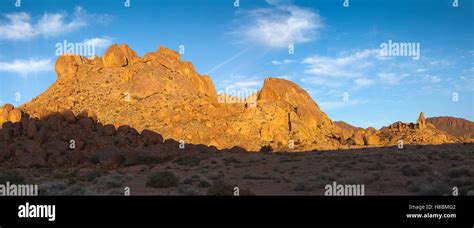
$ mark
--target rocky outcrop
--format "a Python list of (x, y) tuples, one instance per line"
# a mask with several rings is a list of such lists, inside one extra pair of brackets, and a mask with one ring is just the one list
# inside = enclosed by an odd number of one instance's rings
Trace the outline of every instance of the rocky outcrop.
[(113, 45), (107, 49), (103, 56), (102, 55), (103, 65), (106, 67), (122, 67), (127, 66), (128, 62), (128, 59), (123, 50), (116, 44)]
[[(110, 46), (102, 57), (87, 58), (72, 55), (60, 56), (54, 66), (59, 78), (47, 91), (20, 107), (21, 111), (39, 120), (58, 112), (65, 114), (62, 118), (69, 124), (76, 124), (86, 131), (97, 131), (95, 121), (104, 125), (98, 128), (105, 135), (111, 137), (131, 137), (121, 143), (131, 142), (135, 145), (154, 145), (168, 139), (194, 144), (201, 144), (219, 149), (239, 147), (252, 151), (259, 151), (262, 146), (270, 146), (276, 151), (299, 151), (319, 149), (335, 149), (348, 147), (376, 146), (394, 144), (398, 138), (407, 139), (407, 143), (433, 143), (454, 142), (446, 133), (437, 130), (430, 124), (426, 122), (422, 113), (416, 124), (410, 123), (398, 123), (378, 131), (374, 129), (356, 129), (348, 130), (333, 123), (329, 117), (321, 110), (308, 93), (295, 83), (284, 79), (274, 78), (265, 79), (261, 90), (249, 96), (230, 103), (225, 98), (233, 97), (225, 94), (217, 96), (212, 80), (209, 76), (197, 73), (192, 63), (181, 59), (180, 53), (161, 46), (154, 52), (149, 52), (142, 58), (126, 45), (122, 44)], [(24, 129), (29, 138), (38, 142), (47, 141), (49, 136), (44, 129), (29, 123)], [(2, 121), (22, 121), (23, 117), (11, 107), (4, 107), (0, 115)], [(144, 139), (137, 141), (132, 138), (142, 132)], [(161, 133), (163, 139), (151, 133), (145, 130)], [(128, 126), (137, 132), (129, 132), (124, 126)], [(6, 138), (15, 133), (9, 131)], [(75, 118), (78, 116), (85, 116), (88, 118)], [(60, 127), (53, 123), (54, 128)]]
[(438, 129), (431, 124), (426, 122), (423, 111), (419, 116), (418, 120), (414, 123), (409, 123), (397, 122), (381, 129), (379, 134), (382, 144), (387, 144), (392, 145), (397, 144), (398, 141), (402, 140), (404, 144), (437, 144), (448, 143), (463, 142), (460, 139), (448, 134), (445, 132)]
[[(22, 120), (18, 124), (7, 121), (0, 124), (0, 164), (3, 168), (8, 166), (30, 168), (74, 166), (83, 167), (101, 167), (107, 169), (112, 169), (129, 164), (134, 164), (137, 160), (147, 157), (170, 155), (187, 152), (196, 153), (216, 153), (216, 148), (199, 145), (187, 144), (185, 148), (181, 148), (179, 142), (169, 139), (165, 141), (160, 133), (149, 130), (144, 130), (140, 133), (135, 129), (126, 125), (118, 126), (117, 131), (113, 125), (104, 125), (83, 113), (71, 117), (67, 112), (63, 113), (52, 113), (40, 119), (31, 117), (26, 113), (22, 113)], [(3, 106), (0, 110), (10, 109), (10, 106)]]
[(425, 129), (426, 127), (426, 121), (424, 115), (424, 114), (425, 113), (421, 112), (418, 119), (416, 123), (416, 127), (419, 129)]

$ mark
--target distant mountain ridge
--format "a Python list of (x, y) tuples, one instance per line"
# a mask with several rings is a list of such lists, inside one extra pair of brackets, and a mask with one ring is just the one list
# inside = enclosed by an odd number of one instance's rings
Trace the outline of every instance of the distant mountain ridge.
[(442, 117), (431, 117), (426, 119), (427, 122), (432, 124), (437, 128), (441, 130), (445, 131), (450, 134), (456, 136), (463, 136), (469, 138), (473, 138), (474, 136), (474, 122), (461, 118), (445, 116), (440, 116)]

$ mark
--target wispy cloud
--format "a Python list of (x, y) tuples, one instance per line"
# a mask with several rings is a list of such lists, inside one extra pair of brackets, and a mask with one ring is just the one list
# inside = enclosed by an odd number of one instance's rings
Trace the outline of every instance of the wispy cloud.
[(272, 48), (288, 48), (289, 45), (294, 45), (314, 40), (317, 36), (320, 29), (323, 28), (323, 24), (319, 15), (319, 14), (310, 9), (303, 8), (281, 1), (267, 1), (271, 6), (267, 8), (260, 8), (247, 11), (239, 11), (246, 17), (243, 20), (247, 19), (247, 22), (243, 26), (239, 26), (234, 33), (245, 40), (258, 43), (258, 44)]
[(323, 110), (331, 110), (343, 108), (350, 106), (360, 105), (363, 104), (367, 103), (367, 100), (352, 99), (348, 101), (323, 101), (317, 102), (318, 104), (322, 109)]
[(354, 80), (355, 83), (357, 87), (366, 87), (371, 85), (374, 84), (374, 81), (366, 78), (358, 78)]
[(433, 83), (437, 83), (441, 81), (441, 78), (435, 75), (431, 75), (427, 74), (424, 76), (425, 80), (427, 80)]
[(0, 62), (0, 72), (4, 72), (17, 74), (24, 77), (30, 75), (28, 74), (36, 73), (52, 71), (53, 69), (52, 61), (49, 59), (30, 59), (28, 60), (15, 60), (11, 62)]
[(274, 65), (278, 65), (289, 64), (297, 62), (296, 60), (285, 59), (281, 61), (277, 60), (273, 60), (271, 63)]
[(403, 74), (389, 73), (381, 72), (383, 73), (379, 73), (378, 76), (381, 81), (386, 84), (393, 85), (397, 85), (403, 79), (409, 76), (409, 74)]
[(22, 12), (5, 14), (6, 22), (0, 22), (0, 39), (7, 40), (29, 40), (33, 38), (41, 36), (44, 37), (52, 37), (71, 32), (88, 25), (93, 20), (100, 23), (107, 23), (112, 18), (108, 15), (101, 15), (89, 14), (81, 7), (75, 7), (74, 13), (71, 16), (64, 12), (58, 13), (44, 13), (35, 23), (34, 21), (29, 13)]
[(362, 70), (369, 68), (373, 65), (373, 60), (380, 60), (385, 59), (380, 56), (380, 51), (377, 49), (365, 49), (352, 54), (341, 55), (336, 57), (316, 56), (308, 57), (303, 60), (303, 63), (307, 65), (307, 70), (306, 68), (305, 73), (313, 75), (321, 76), (340, 77), (358, 77), (362, 76)]
[(230, 90), (259, 90), (263, 84), (263, 79), (254, 76), (238, 75), (231, 74), (227, 79), (220, 81), (217, 84), (217, 89), (221, 91)]
[(97, 48), (105, 48), (109, 47), (112, 43), (112, 39), (108, 37), (95, 37), (97, 38), (93, 38), (85, 39), (83, 42), (84, 45), (89, 45), (93, 46)]

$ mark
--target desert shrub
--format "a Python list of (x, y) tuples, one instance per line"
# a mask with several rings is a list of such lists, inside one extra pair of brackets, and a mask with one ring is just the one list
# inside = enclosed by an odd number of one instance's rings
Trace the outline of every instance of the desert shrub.
[(402, 174), (402, 175), (407, 176), (418, 176), (418, 170), (410, 165), (405, 165), (403, 166), (402, 166), (400, 170)]
[(190, 196), (199, 195), (199, 192), (191, 186), (184, 185), (180, 185), (177, 190), (178, 190), (178, 193), (183, 195)]
[(273, 149), (270, 145), (264, 145), (260, 148), (259, 152), (264, 153), (270, 153), (274, 150)]
[(39, 195), (62, 195), (63, 192), (66, 188), (66, 184), (62, 181), (55, 181), (51, 182), (47, 182), (41, 183), (38, 187)]
[[(215, 182), (214, 185), (210, 186), (208, 190), (207, 195), (220, 196), (233, 196), (234, 194), (234, 186), (231, 185), (227, 183), (220, 181), (219, 182)], [(249, 189), (239, 188), (239, 195), (254, 195)]]
[(178, 157), (173, 161), (177, 164), (185, 166), (195, 166), (199, 165), (201, 161), (200, 159), (195, 157), (196, 156), (181, 156), (179, 157)]
[(314, 189), (313, 186), (307, 183), (304, 183), (300, 182), (299, 184), (298, 182), (294, 188), (295, 191), (306, 191), (304, 192), (312, 191)]
[(208, 190), (207, 195), (224, 196), (229, 196), (233, 195), (234, 187), (224, 182), (222, 182), (218, 181), (220, 182), (215, 182), (214, 185), (210, 186), (210, 187)]
[(124, 195), (124, 191), (115, 189), (113, 189), (106, 193), (106, 195), (111, 196), (122, 196)]
[(126, 179), (127, 178), (123, 175), (115, 174), (117, 175), (107, 176), (103, 176), (98, 179), (98, 183), (97, 183), (100, 188), (104, 188), (106, 189), (122, 187), (124, 184)]
[(161, 164), (168, 161), (172, 160), (173, 157), (171, 156), (152, 156), (140, 155), (135, 158), (136, 159), (128, 160), (125, 162), (125, 166), (132, 166), (141, 164), (145, 165), (154, 164)]
[(370, 164), (366, 166), (366, 170), (383, 170), (384, 168), (382, 164), (380, 163), (373, 163), (375, 164)]
[(182, 183), (187, 185), (191, 184), (196, 180), (194, 180), (190, 178), (186, 178), (185, 181), (184, 179)]
[(202, 188), (206, 188), (211, 186), (212, 185), (208, 182), (204, 180), (201, 180), (200, 182), (199, 180), (198, 187)]
[(179, 179), (174, 173), (167, 171), (163, 172), (158, 172), (149, 176), (147, 181), (146, 184), (147, 187), (160, 188), (176, 187), (179, 183)]
[(241, 178), (249, 180), (268, 180), (272, 179), (271, 177), (261, 176), (250, 174), (246, 174)]
[(465, 176), (473, 176), (473, 175), (472, 171), (464, 167), (460, 167), (462, 168), (453, 168), (448, 170), (448, 176), (451, 178), (457, 178)]
[(233, 157), (231, 158), (223, 158), (223, 160), (226, 166), (231, 165), (229, 164), (234, 163), (239, 164), (243, 162)]
[(83, 179), (89, 182), (91, 182), (104, 175), (105, 173), (106, 175), (106, 172), (102, 170), (98, 169), (96, 170), (94, 170), (89, 172), (85, 175), (84, 175)]
[(0, 174), (0, 184), (6, 184), (4, 183), (9, 182), (12, 184), (23, 184), (25, 183), (25, 179), (18, 171), (6, 170), (7, 171), (2, 171)]
[(75, 185), (73, 185), (64, 190), (61, 194), (61, 195), (72, 196), (79, 196), (86, 195), (86, 190), (83, 188), (79, 186)]
[(406, 188), (408, 192), (419, 192), (420, 190), (419, 186), (418, 186), (411, 180), (410, 180), (406, 182)]
[(420, 191), (419, 192), (420, 195), (450, 195), (452, 194), (452, 190), (447, 184), (441, 183), (421, 183), (419, 187)]
[(99, 162), (99, 158), (98, 154), (96, 154), (92, 155), (89, 159), (89, 161), (93, 164), (98, 164)]

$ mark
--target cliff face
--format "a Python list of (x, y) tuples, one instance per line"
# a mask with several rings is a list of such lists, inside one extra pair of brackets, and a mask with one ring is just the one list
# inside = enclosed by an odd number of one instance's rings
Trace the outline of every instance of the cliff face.
[[(116, 127), (127, 125), (140, 132), (145, 129), (160, 133), (166, 139), (182, 140), (186, 143), (211, 145), (221, 149), (236, 146), (255, 151), (259, 150), (262, 145), (271, 145), (275, 150), (290, 151), (321, 149), (334, 149), (352, 146), (378, 146), (396, 144), (398, 139), (404, 139), (408, 143), (434, 143), (455, 142), (460, 140), (425, 122), (423, 115), (415, 124), (403, 124), (384, 128), (378, 131), (372, 128), (349, 131), (334, 124), (303, 89), (294, 83), (284, 79), (266, 78), (262, 89), (239, 103), (223, 103), (216, 93), (211, 77), (196, 72), (191, 62), (181, 60), (177, 52), (160, 46), (156, 52), (149, 52), (142, 58), (126, 45), (122, 44), (110, 46), (102, 57), (87, 58), (80, 56), (60, 56), (54, 66), (59, 79), (45, 92), (14, 111), (12, 107), (4, 107), (3, 115), (0, 115), (0, 121), (19, 121), (23, 112), (32, 118), (41, 118), (56, 113), (72, 112), (75, 116), (85, 114), (103, 125), (111, 124)], [(256, 105), (249, 105), (252, 100), (256, 100)]]

